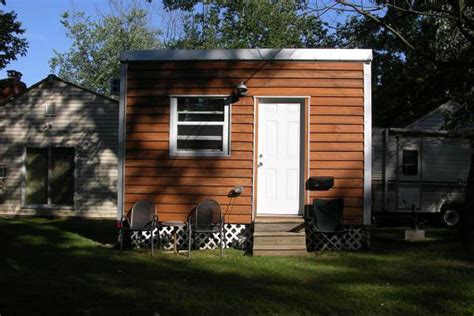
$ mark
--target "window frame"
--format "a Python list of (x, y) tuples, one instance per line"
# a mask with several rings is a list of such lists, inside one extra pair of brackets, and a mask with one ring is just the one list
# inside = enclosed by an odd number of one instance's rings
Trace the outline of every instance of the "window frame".
[[(420, 171), (419, 168), (420, 163), (419, 158), (419, 150), (417, 149), (403, 149), (402, 152), (402, 169), (401, 167), (402, 175), (405, 176), (418, 176)], [(414, 157), (416, 155), (416, 163), (414, 164), (414, 168), (416, 168), (416, 173), (406, 173), (407, 169), (409, 169), (405, 166), (409, 164), (404, 161), (409, 159), (405, 159), (405, 154), (406, 152), (416, 152), (416, 154), (414, 153)]]
[[(45, 106), (45, 117), (55, 117), (56, 115), (56, 105), (53, 103), (46, 103)], [(52, 111), (48, 111), (48, 109), (52, 109)]]
[[(229, 96), (221, 95), (172, 95), (170, 98), (170, 124), (169, 147), (169, 155), (172, 156), (211, 157), (227, 157), (231, 156), (231, 123), (232, 103), (224, 104), (224, 122), (188, 122), (191, 124), (181, 124), (184, 125), (212, 125), (223, 126), (222, 147), (222, 151), (200, 150), (178, 150), (177, 146), (178, 136), (178, 98), (218, 98), (227, 99)], [(207, 136), (200, 136), (205, 138)], [(213, 136), (208, 136), (212, 138)]]
[(0, 180), (3, 180), (7, 178), (7, 164), (5, 163), (0, 163)]
[[(26, 209), (38, 209), (51, 210), (55, 209), (74, 210), (76, 205), (76, 196), (77, 162), (77, 148), (73, 146), (28, 146), (23, 148), (22, 162), (21, 179), (22, 177), (21, 186), (21, 208)], [(49, 194), (49, 189), (51, 185), (52, 171), (51, 162), (51, 148), (69, 148), (74, 150), (73, 159), (74, 166), (73, 175), (73, 201), (72, 205), (67, 205), (51, 204), (51, 198)], [(26, 169), (27, 149), (48, 149), (48, 176), (47, 181), (48, 187), (47, 204), (26, 204)]]

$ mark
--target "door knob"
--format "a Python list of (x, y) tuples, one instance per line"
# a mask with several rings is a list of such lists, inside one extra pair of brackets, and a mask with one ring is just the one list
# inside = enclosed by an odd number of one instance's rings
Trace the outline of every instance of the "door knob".
[(258, 164), (258, 168), (259, 167), (263, 166), (263, 162), (259, 162)]

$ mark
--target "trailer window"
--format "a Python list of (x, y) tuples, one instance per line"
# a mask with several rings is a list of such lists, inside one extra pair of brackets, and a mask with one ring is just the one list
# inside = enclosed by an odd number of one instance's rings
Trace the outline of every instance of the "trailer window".
[(229, 128), (230, 104), (222, 97), (177, 97), (171, 99), (171, 119), (170, 148), (170, 154), (175, 155), (208, 156), (225, 156), (229, 154)]
[(405, 150), (403, 151), (402, 164), (402, 174), (405, 175), (417, 175), (418, 173), (418, 151), (416, 150)]

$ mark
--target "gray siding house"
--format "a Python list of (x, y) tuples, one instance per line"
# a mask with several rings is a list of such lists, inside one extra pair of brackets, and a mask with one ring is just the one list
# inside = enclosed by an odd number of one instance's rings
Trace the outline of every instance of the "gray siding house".
[(115, 217), (117, 206), (117, 149), (118, 127), (118, 102), (68, 82), (54, 75), (50, 75), (20, 94), (0, 101), (0, 215), (26, 215), (71, 216), (109, 218)]

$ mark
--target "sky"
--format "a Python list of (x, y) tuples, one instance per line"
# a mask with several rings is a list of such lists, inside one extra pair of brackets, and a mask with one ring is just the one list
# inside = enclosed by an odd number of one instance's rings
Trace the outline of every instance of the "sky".
[[(66, 35), (66, 30), (60, 22), (61, 16), (65, 11), (83, 11), (87, 16), (96, 17), (100, 13), (105, 13), (110, 11), (109, 0), (6, 0), (6, 6), (0, 5), (0, 10), (9, 11), (15, 11), (17, 14), (17, 20), (21, 22), (23, 28), (27, 31), (22, 35), (29, 41), (29, 47), (26, 56), (18, 56), (17, 60), (10, 63), (7, 67), (0, 71), (0, 80), (7, 77), (6, 70), (15, 70), (19, 71), (23, 74), (22, 81), (29, 86), (45, 78), (51, 71), (49, 64), (50, 58), (54, 56), (54, 49), (58, 52), (63, 53), (67, 51), (71, 44), (71, 40)], [(153, 10), (151, 25), (160, 29), (164, 30), (172, 17), (161, 9), (161, 1), (156, 0), (150, 4), (143, 0), (117, 0), (126, 3), (136, 1), (147, 9)], [(334, 16), (331, 12), (322, 18), (334, 20)], [(174, 17), (175, 21), (179, 21), (179, 17)]]
[(63, 53), (67, 51), (72, 41), (66, 35), (66, 30), (60, 22), (62, 13), (72, 10), (85, 12), (88, 15), (94, 16), (99, 12), (107, 12), (109, 7), (107, 0), (6, 0), (6, 6), (0, 5), (0, 10), (9, 11), (15, 11), (17, 14), (17, 20), (21, 22), (23, 28), (27, 31), (23, 34), (29, 43), (29, 48), (25, 57), (19, 56), (17, 60), (10, 63), (4, 69), (0, 70), (0, 80), (7, 77), (6, 70), (15, 70), (19, 71), (23, 74), (22, 81), (29, 86), (45, 78), (51, 71), (48, 63), (50, 58), (54, 56), (53, 50)]
[(19, 71), (23, 74), (22, 81), (29, 86), (45, 78), (50, 72), (48, 61), (54, 55), (53, 50), (60, 52), (65, 52), (69, 47), (71, 42), (66, 35), (65, 29), (60, 22), (61, 14), (73, 8), (76, 10), (92, 14), (107, 4), (107, 1), (101, 0), (7, 0), (7, 4), (1, 9), (5, 11), (15, 11), (17, 14), (17, 20), (21, 22), (23, 28), (27, 31), (23, 34), (29, 43), (29, 47), (26, 56), (19, 56), (17, 60), (12, 62), (4, 69), (0, 71), (0, 78), (6, 78), (6, 71), (11, 69)]

